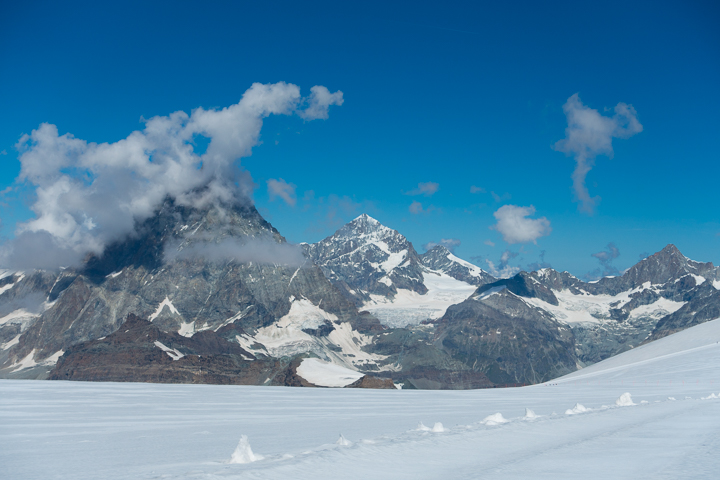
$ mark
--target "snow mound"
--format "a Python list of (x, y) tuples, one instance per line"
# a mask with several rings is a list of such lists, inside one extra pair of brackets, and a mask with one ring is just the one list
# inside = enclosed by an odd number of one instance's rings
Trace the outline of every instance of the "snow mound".
[(627, 392), (621, 395), (616, 401), (616, 405), (619, 406), (632, 406), (637, 405), (632, 401), (631, 394)]
[(538, 415), (532, 410), (528, 408), (525, 409), (525, 414), (524, 418), (527, 419), (533, 419), (538, 418)]
[(341, 433), (338, 439), (335, 443), (340, 446), (351, 446), (353, 443), (345, 438)]
[(668, 400), (670, 401), (674, 401), (677, 400), (673, 397), (668, 397)]
[(426, 426), (421, 422), (417, 425), (419, 426), (415, 429), (418, 431), (430, 431), (431, 429), (431, 428)]
[(436, 422), (431, 430), (433, 432), (437, 433), (444, 432), (445, 430), (441, 422)]
[(578, 403), (576, 403), (574, 407), (571, 409), (566, 410), (565, 413), (566, 415), (570, 415), (582, 413), (590, 411), (592, 409), (587, 408), (582, 405)]
[(719, 396), (717, 396), (713, 393), (712, 392), (709, 396), (705, 397), (701, 397), (701, 400), (715, 399), (720, 398)]
[(242, 435), (239, 442), (228, 463), (235, 464), (243, 464), (250, 463), (261, 460), (265, 457), (253, 453), (247, 437), (246, 435)]
[(501, 413), (495, 413), (484, 418), (480, 423), (490, 426), (498, 425), (510, 422), (506, 419), (505, 419)]

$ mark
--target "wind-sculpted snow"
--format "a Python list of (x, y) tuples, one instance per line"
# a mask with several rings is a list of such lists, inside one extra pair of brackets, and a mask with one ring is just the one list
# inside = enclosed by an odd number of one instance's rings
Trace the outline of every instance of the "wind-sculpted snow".
[(612, 365), (597, 364), (584, 377), (581, 372), (544, 384), (524, 388), (465, 391), (380, 391), (221, 386), (18, 381), (0, 380), (0, 463), (7, 478), (79, 479), (194, 478), (236, 479), (245, 478), (317, 480), (343, 478), (565, 479), (714, 478), (719, 467), (720, 379), (720, 319), (684, 331), (614, 358)]

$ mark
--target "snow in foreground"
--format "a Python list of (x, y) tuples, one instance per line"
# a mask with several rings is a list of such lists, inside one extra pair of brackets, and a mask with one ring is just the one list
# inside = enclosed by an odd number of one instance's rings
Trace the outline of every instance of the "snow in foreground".
[(545, 385), (521, 388), (466, 391), (385, 391), (221, 386), (129, 384), (0, 380), (0, 464), (5, 478), (76, 478), (200, 478), (207, 479), (260, 478), (278, 479), (393, 478), (429, 479), (444, 478), (716, 478), (720, 457), (720, 319), (660, 340)]

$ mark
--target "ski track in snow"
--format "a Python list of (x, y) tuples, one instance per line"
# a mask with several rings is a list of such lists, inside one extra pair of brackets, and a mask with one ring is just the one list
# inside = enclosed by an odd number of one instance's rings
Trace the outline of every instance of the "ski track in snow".
[[(715, 478), (720, 462), (720, 439), (720, 320), (712, 321), (628, 352), (560, 379), (531, 387), (466, 391), (387, 391), (196, 385), (168, 385), (0, 380), (0, 461), (8, 478), (90, 478), (329, 479), (539, 478), (544, 479), (573, 478)], [(586, 408), (566, 415), (578, 403)]]

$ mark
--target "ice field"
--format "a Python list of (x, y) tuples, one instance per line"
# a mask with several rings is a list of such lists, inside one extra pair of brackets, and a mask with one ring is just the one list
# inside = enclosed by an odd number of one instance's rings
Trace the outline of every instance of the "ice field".
[(170, 478), (207, 479), (368, 479), (623, 478), (717, 478), (720, 458), (720, 320), (715, 320), (649, 344), (549, 383), (525, 388), (464, 391), (415, 391), (99, 383), (0, 380), (0, 477), (9, 479)]

